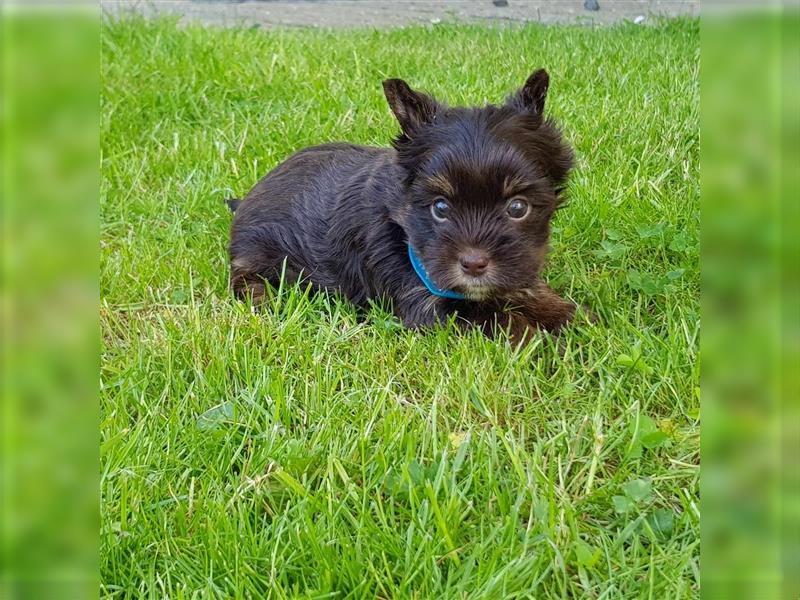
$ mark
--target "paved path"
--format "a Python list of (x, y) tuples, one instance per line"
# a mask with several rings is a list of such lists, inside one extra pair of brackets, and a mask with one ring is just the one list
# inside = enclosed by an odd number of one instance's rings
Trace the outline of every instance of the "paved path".
[(147, 16), (164, 15), (177, 15), (186, 21), (197, 21), (214, 26), (300, 26), (353, 27), (358, 26), (379, 27), (450, 21), (466, 22), (511, 23), (518, 22), (607, 24), (627, 20), (645, 23), (652, 22), (654, 16), (699, 15), (699, 0), (596, 0), (600, 10), (590, 11), (585, 8), (583, 0), (450, 0), (442, 1), (420, 0), (143, 0), (100, 0), (105, 15), (115, 16), (128, 11), (135, 11)]

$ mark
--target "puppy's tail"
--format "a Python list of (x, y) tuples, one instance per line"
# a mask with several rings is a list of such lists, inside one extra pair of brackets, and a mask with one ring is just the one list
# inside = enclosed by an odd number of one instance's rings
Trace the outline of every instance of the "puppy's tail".
[(235, 212), (241, 203), (243, 201), (240, 199), (234, 198), (230, 198), (225, 200), (225, 202), (228, 206), (231, 211), (231, 212)]

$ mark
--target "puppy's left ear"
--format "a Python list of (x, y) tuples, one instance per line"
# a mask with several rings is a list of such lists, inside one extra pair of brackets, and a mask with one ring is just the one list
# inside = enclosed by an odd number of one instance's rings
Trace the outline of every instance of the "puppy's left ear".
[(549, 85), (549, 75), (545, 69), (539, 69), (532, 74), (527, 80), (523, 87), (510, 97), (508, 103), (522, 110), (535, 114), (542, 115), (544, 111), (545, 103)]
[(387, 79), (383, 83), (384, 92), (388, 103), (399, 123), (403, 132), (409, 139), (413, 139), (415, 132), (422, 126), (432, 122), (439, 106), (433, 98), (423, 93), (411, 89), (406, 82), (400, 79)]

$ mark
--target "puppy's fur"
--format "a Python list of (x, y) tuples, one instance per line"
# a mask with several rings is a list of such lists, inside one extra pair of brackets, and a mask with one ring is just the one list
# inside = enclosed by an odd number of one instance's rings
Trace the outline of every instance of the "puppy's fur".
[[(503, 105), (478, 108), (449, 107), (395, 79), (383, 81), (386, 98), (402, 129), (391, 149), (336, 143), (311, 147), (297, 152), (265, 176), (242, 201), (229, 200), (234, 216), (230, 240), (231, 284), (236, 296), (259, 300), (266, 293), (265, 284), (278, 285), (280, 277), (310, 282), (315, 289), (338, 293), (361, 307), (371, 300), (388, 300), (402, 323), (411, 328), (435, 325), (455, 313), (459, 323), (493, 333), (503, 328), (520, 340), (537, 328), (555, 331), (573, 319), (575, 305), (557, 296), (539, 277), (547, 249), (551, 217), (561, 202), (563, 190), (574, 159), (555, 124), (543, 115), (549, 80), (545, 70), (538, 70)], [(465, 294), (466, 300), (445, 299), (431, 294), (413, 270), (407, 255), (410, 243), (433, 281), (440, 287)], [(527, 215), (518, 217), (520, 206), (527, 207)]]

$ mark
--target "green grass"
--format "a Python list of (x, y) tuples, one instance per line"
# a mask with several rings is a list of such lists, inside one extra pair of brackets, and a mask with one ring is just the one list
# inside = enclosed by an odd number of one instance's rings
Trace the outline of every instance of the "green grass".
[[(698, 23), (692, 20), (613, 28), (434, 26), (390, 31), (210, 30), (135, 20), (103, 26), (101, 315), (102, 323), (102, 593), (115, 597), (502, 598), (696, 598), (699, 566), (698, 277)], [(557, 215), (547, 280), (559, 291), (593, 308), (602, 322), (576, 326), (555, 342), (542, 336), (525, 349), (444, 328), (425, 336), (400, 329), (390, 315), (375, 308), (363, 319), (346, 303), (286, 287), (261, 315), (230, 299), (226, 247), (230, 216), (221, 198), (242, 194), (289, 153), (308, 144), (339, 140), (385, 145), (397, 129), (382, 96), (381, 79), (396, 75), (453, 103), (498, 102), (540, 65), (552, 73), (548, 111), (560, 120), (578, 155), (568, 206)]]

